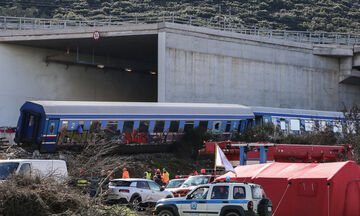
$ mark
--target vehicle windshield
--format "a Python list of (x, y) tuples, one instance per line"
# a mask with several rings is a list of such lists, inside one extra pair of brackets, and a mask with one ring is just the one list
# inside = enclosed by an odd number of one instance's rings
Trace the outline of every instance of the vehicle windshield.
[(185, 186), (195, 186), (203, 184), (207, 184), (209, 180), (210, 176), (192, 176), (190, 177), (184, 182), (182, 186), (184, 187)]
[(181, 180), (173, 180), (169, 181), (169, 182), (166, 187), (167, 188), (177, 188), (181, 186), (184, 182), (185, 180), (183, 179)]
[(6, 179), (9, 175), (14, 173), (17, 169), (19, 165), (19, 163), (15, 162), (3, 162), (5, 163), (0, 163), (0, 177), (2, 180)]

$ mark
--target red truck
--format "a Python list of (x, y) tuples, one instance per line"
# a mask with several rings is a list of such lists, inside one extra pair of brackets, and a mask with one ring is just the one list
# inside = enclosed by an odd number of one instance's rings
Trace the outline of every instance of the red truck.
[(321, 145), (310, 145), (288, 144), (259, 143), (246, 143), (224, 142), (209, 142), (205, 144), (205, 148), (199, 151), (200, 154), (214, 154), (216, 144), (221, 148), (229, 161), (239, 161), (240, 157), (240, 148), (234, 145), (243, 144), (248, 145), (247, 150), (247, 157), (248, 161), (254, 160), (260, 157), (259, 147), (262, 145), (266, 145), (267, 151), (267, 161), (286, 162), (295, 162), (299, 163), (314, 162), (331, 162), (340, 161), (353, 160), (353, 148), (348, 145), (335, 146)]

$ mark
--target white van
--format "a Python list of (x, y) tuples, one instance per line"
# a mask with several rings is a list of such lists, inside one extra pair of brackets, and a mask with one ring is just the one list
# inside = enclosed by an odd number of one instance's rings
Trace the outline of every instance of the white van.
[(19, 174), (28, 175), (34, 177), (38, 177), (42, 178), (49, 177), (55, 178), (58, 181), (64, 181), (68, 176), (66, 162), (62, 160), (43, 160), (21, 159), (13, 159), (11, 160), (0, 160), (0, 180), (4, 180), (11, 174)]

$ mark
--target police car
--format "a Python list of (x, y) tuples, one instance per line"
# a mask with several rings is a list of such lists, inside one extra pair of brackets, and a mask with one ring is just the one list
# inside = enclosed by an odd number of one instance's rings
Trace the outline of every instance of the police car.
[(273, 209), (272, 202), (266, 197), (264, 192), (260, 185), (251, 183), (229, 182), (217, 183), (205, 184), (197, 187), (191, 191), (184, 197), (178, 198), (164, 199), (157, 201), (153, 215), (166, 216), (205, 216), (209, 215), (232, 216), (271, 216)]

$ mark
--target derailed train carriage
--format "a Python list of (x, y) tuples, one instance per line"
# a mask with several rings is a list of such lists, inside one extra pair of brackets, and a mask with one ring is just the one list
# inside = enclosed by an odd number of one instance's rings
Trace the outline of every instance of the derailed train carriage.
[(259, 107), (251, 107), (255, 117), (253, 125), (262, 125), (270, 123), (277, 127), (286, 134), (291, 133), (297, 134), (308, 133), (313, 133), (317, 131), (323, 131), (329, 129), (336, 133), (342, 133), (344, 129), (350, 130), (354, 131), (355, 127), (354, 122), (346, 121), (344, 113), (340, 112), (324, 111), (313, 110), (293, 109), (281, 108)]
[(254, 115), (251, 108), (245, 106), (228, 104), (173, 103), (149, 103), (127, 102), (90, 102), (68, 101), (28, 101), (21, 107), (15, 139), (16, 143), (29, 144), (43, 152), (54, 152), (57, 147), (65, 146), (82, 145), (101, 139), (109, 137), (120, 144), (143, 143), (170, 143), (178, 139), (186, 131), (196, 127), (200, 127), (221, 135), (228, 136), (235, 130), (244, 130), (246, 126), (251, 125), (254, 119)]
[(234, 132), (242, 132), (249, 127), (271, 123), (285, 133), (293, 133), (297, 134), (308, 133), (331, 128), (336, 133), (341, 133), (347, 125), (343, 113), (339, 112), (261, 107), (250, 107), (233, 104), (180, 103), (98, 102), (58, 101), (28, 101), (21, 108), (15, 139), (16, 143), (28, 144), (44, 152), (54, 152), (57, 147), (80, 146), (89, 143), (93, 143), (98, 140), (107, 139), (120, 144), (140, 144), (144, 148), (145, 144), (162, 145), (171, 143), (177, 140), (187, 131), (193, 128), (199, 127), (216, 134), (225, 140)]

